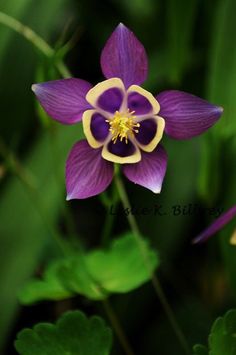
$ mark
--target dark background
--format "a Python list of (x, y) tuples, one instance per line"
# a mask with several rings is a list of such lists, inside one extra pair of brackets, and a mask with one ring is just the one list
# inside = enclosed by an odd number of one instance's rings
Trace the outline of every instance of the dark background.
[[(236, 133), (236, 54), (235, 37), (236, 5), (235, 0), (164, 0), (112, 0), (108, 1), (84, 0), (50, 0), (46, 1), (20, 0), (1, 0), (0, 9), (31, 27), (53, 46), (59, 47), (60, 41), (69, 40), (74, 34), (73, 47), (65, 56), (65, 61), (74, 76), (96, 83), (103, 79), (99, 64), (100, 53), (106, 40), (120, 21), (132, 29), (145, 46), (149, 57), (149, 77), (144, 86), (154, 93), (167, 89), (178, 89), (193, 93), (223, 107), (225, 111), (223, 117), (207, 134), (189, 141), (176, 141), (165, 138), (164, 143), (169, 155), (168, 170), (161, 195), (155, 195), (144, 189), (125, 181), (133, 206), (144, 207), (163, 206), (167, 216), (137, 215), (138, 223), (144, 235), (148, 237), (160, 254), (161, 264), (158, 274), (173, 309), (191, 345), (206, 342), (211, 325), (215, 318), (236, 305), (236, 248), (228, 243), (236, 223), (225, 228), (220, 237), (214, 237), (209, 243), (199, 246), (191, 246), (191, 239), (215, 218), (201, 208), (220, 207), (226, 209), (236, 202), (236, 165), (235, 161)], [(24, 327), (32, 326), (39, 321), (55, 321), (62, 312), (68, 309), (81, 309), (88, 314), (99, 314), (106, 317), (99, 303), (92, 303), (81, 297), (64, 302), (45, 302), (29, 307), (20, 307), (16, 296), (24, 282), (33, 274), (40, 273), (44, 265), (57, 253), (47, 224), (59, 229), (67, 239), (65, 210), (70, 212), (83, 243), (88, 248), (100, 245), (100, 234), (105, 216), (105, 211), (97, 197), (81, 201), (65, 202), (64, 165), (66, 157), (72, 144), (83, 136), (80, 125), (67, 127), (52, 123), (40, 110), (30, 89), (32, 82), (51, 80), (59, 77), (54, 67), (54, 59), (47, 59), (18, 34), (0, 24), (0, 180), (0, 347), (3, 354), (15, 354), (12, 344), (18, 331)], [(111, 297), (112, 301), (136, 354), (155, 355), (183, 354), (149, 283), (126, 295)], [(172, 206), (196, 204), (200, 212), (187, 215), (174, 216)], [(120, 208), (113, 231), (115, 235), (127, 229), (128, 224)], [(122, 353), (115, 338), (112, 355)], [(25, 184), (36, 186), (37, 194), (30, 194)], [(48, 223), (37, 210), (40, 204)]]

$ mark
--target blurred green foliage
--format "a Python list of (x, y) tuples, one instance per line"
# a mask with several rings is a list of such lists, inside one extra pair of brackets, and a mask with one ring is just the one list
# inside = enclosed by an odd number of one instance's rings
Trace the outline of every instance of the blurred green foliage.
[(221, 354), (233, 355), (235, 354), (236, 344), (235, 334), (236, 328), (236, 310), (230, 310), (223, 317), (219, 317), (214, 323), (211, 330), (209, 337), (209, 353), (207, 348), (201, 345), (194, 345), (194, 355), (205, 355), (209, 354), (214, 355), (223, 355)]
[[(166, 140), (165, 144), (169, 157), (168, 170), (162, 193), (158, 196), (127, 183), (133, 206), (149, 207), (160, 206), (167, 212), (166, 216), (151, 214), (147, 216), (137, 216), (138, 223), (144, 235), (148, 236), (160, 256), (159, 276), (179, 321), (187, 335), (190, 346), (198, 342), (206, 343), (210, 325), (220, 312), (235, 305), (236, 286), (235, 261), (236, 248), (228, 243), (235, 226), (233, 222), (223, 232), (219, 243), (216, 237), (206, 245), (197, 248), (190, 245), (191, 239), (209, 223), (209, 217), (204, 213), (173, 216), (173, 206), (195, 204), (201, 207), (217, 205), (226, 208), (236, 201), (235, 137), (236, 123), (236, 56), (235, 37), (236, 6), (234, 0), (201, 1), (155, 0), (142, 0), (128, 1), (106, 0), (100, 3), (95, 0), (63, 1), (1, 0), (0, 10), (15, 17), (31, 27), (51, 44), (56, 44), (70, 21), (70, 26), (66, 33), (66, 41), (79, 29), (75, 45), (66, 56), (66, 62), (74, 75), (95, 83), (103, 77), (99, 67), (99, 55), (105, 41), (118, 22), (123, 22), (133, 30), (144, 44), (148, 52), (150, 66), (149, 77), (145, 85), (155, 93), (165, 89), (174, 88), (191, 92), (224, 107), (225, 115), (211, 130), (200, 138), (183, 142)], [(0, 272), (0, 348), (8, 354), (15, 354), (12, 344), (16, 331), (40, 321), (50, 321), (42, 303), (29, 309), (18, 306), (17, 296), (24, 283), (28, 280), (55, 256), (62, 256), (52, 239), (59, 233), (66, 239), (73, 233), (66, 225), (67, 213), (71, 212), (77, 234), (82, 236), (82, 243), (88, 248), (94, 248), (98, 246), (105, 212), (96, 198), (65, 204), (64, 171), (65, 159), (73, 143), (83, 136), (81, 126), (67, 127), (51, 123), (38, 107), (30, 90), (32, 82), (50, 80), (59, 76), (53, 61), (45, 58), (21, 37), (0, 24), (0, 67), (1, 151), (0, 250), (1, 267)], [(113, 304), (137, 354), (154, 354), (158, 351), (163, 355), (182, 355), (181, 350), (169, 325), (164, 320), (163, 310), (157, 303), (149, 284), (136, 290), (112, 299)], [(114, 232), (119, 233), (127, 229), (126, 219), (121, 210), (115, 218)], [(91, 307), (78, 298), (76, 307), (91, 311)], [(119, 346), (115, 341), (112, 354), (120, 354)]]
[(150, 266), (147, 269), (144, 265), (143, 257), (132, 235), (128, 233), (113, 241), (109, 249), (105, 250), (101, 250), (97, 249), (85, 254), (77, 254), (57, 260), (48, 267), (44, 274), (43, 280), (34, 279), (25, 285), (20, 294), (20, 301), (24, 304), (30, 304), (40, 300), (50, 299), (55, 300), (65, 299), (76, 294), (81, 294), (92, 300), (101, 300), (106, 298), (113, 293), (125, 293), (133, 290), (150, 280), (150, 272), (153, 272), (158, 265), (158, 258), (155, 252), (148, 247), (146, 241), (143, 239), (143, 247), (147, 254)]

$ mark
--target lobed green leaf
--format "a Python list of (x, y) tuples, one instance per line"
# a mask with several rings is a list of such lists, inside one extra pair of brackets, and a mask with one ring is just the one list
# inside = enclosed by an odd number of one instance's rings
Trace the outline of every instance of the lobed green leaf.
[(111, 330), (105, 324), (102, 318), (95, 316), (88, 318), (80, 311), (71, 311), (66, 313), (58, 320), (56, 324), (44, 323), (39, 323), (32, 329), (25, 329), (18, 333), (15, 343), (15, 347), (20, 355), (50, 355), (54, 354), (59, 355), (108, 355), (110, 352), (112, 340)]
[(145, 263), (144, 259), (132, 235), (128, 233), (113, 241), (109, 249), (105, 250), (99, 249), (89, 252), (87, 254), (69, 257), (54, 262), (44, 273), (42, 280), (34, 279), (24, 286), (20, 294), (20, 301), (24, 304), (30, 304), (37, 301), (44, 300), (57, 300), (64, 299), (79, 294), (93, 300), (101, 300), (106, 298), (111, 293), (123, 293), (131, 291), (137, 288), (149, 280), (151, 276), (149, 271), (153, 272), (159, 263), (157, 255), (148, 245), (147, 241), (143, 240), (143, 248), (148, 258), (148, 269)]
[(236, 355), (236, 310), (229, 310), (223, 317), (219, 317), (214, 323), (212, 327), (208, 342), (209, 348), (209, 353), (207, 348), (201, 345), (194, 345), (194, 355), (207, 355), (205, 354), (214, 355)]

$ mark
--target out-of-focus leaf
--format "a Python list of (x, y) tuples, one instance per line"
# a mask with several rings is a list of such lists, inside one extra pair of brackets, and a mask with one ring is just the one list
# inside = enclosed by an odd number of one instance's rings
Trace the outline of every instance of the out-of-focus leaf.
[(209, 205), (214, 204), (217, 198), (221, 181), (222, 179), (220, 166), (221, 164), (221, 156), (222, 148), (221, 143), (210, 131), (203, 137), (201, 137), (202, 144), (201, 145), (201, 156), (198, 177), (198, 192), (200, 197)]
[[(236, 167), (235, 163), (236, 157), (236, 153), (234, 141), (231, 139), (225, 145), (227, 152), (224, 156), (223, 176), (222, 182), (223, 190), (223, 194), (222, 199), (226, 210), (231, 206), (235, 204), (236, 198), (236, 183), (235, 185), (236, 177)], [(236, 223), (235, 219), (230, 223), (224, 227), (220, 233), (220, 244), (223, 257), (224, 261), (224, 266), (234, 297), (236, 297), (236, 247), (230, 244), (230, 240), (233, 233), (235, 229)]]
[(143, 247), (148, 258), (149, 263), (148, 268), (145, 264), (145, 261), (143, 255), (140, 250), (132, 235), (129, 233), (112, 242), (111, 248), (105, 251), (99, 250), (89, 253), (87, 259), (88, 270), (102, 287), (109, 292), (128, 292), (140, 286), (150, 279), (150, 271), (154, 271), (158, 265), (159, 261), (156, 252), (149, 247), (147, 241), (143, 239)]
[(130, 17), (133, 18), (137, 19), (138, 18), (146, 18), (151, 15), (153, 10), (154, 4), (154, 0), (139, 0), (127, 1), (123, 0), (117, 1), (118, 0), (113, 0), (113, 2), (117, 2), (118, 5), (124, 9), (125, 13), (129, 13)]
[(112, 334), (110, 329), (105, 324), (102, 318), (95, 316), (88, 318), (80, 311), (66, 312), (57, 322), (56, 324), (44, 323), (39, 323), (32, 329), (24, 329), (19, 333), (15, 342), (15, 347), (20, 355), (47, 355), (51, 354), (62, 355), (108, 355), (110, 352), (112, 340)]
[(56, 276), (60, 281), (63, 287), (68, 290), (76, 294), (80, 294), (92, 300), (101, 300), (106, 298), (108, 294), (105, 289), (102, 288), (102, 285), (97, 282), (94, 278), (92, 272), (90, 273), (87, 266), (87, 255), (81, 256), (71, 258), (63, 261), (60, 268)]
[(22, 304), (29, 304), (36, 301), (41, 300), (59, 300), (67, 298), (73, 295), (70, 291), (66, 290), (61, 283), (57, 276), (58, 269), (61, 265), (61, 262), (55, 262), (49, 266), (45, 272), (43, 280), (36, 279), (28, 282), (22, 290), (19, 295), (19, 299)]
[(41, 280), (35, 278), (28, 282), (22, 289), (19, 295), (19, 299), (21, 303), (27, 305), (43, 300), (61, 300), (79, 294), (93, 300), (101, 300), (106, 298), (107, 294), (93, 278), (89, 273), (85, 261), (85, 257), (81, 255), (69, 257), (57, 261), (49, 266), (46, 270)]
[[(52, 17), (53, 11), (63, 11), (63, 6), (64, 0), (58, 0), (60, 1), (52, 0), (49, 2), (40, 2), (36, 3), (32, 0), (10, 0), (8, 1), (1, 2), (1, 11), (15, 18), (24, 22), (24, 18), (26, 18), (26, 25), (33, 28), (41, 36), (46, 39), (50, 38), (50, 32), (47, 30), (50, 28), (55, 28), (58, 24), (58, 19), (56, 16)], [(11, 40), (19, 39), (19, 35), (16, 35), (12, 30), (5, 27), (0, 24), (1, 28), (0, 35), (0, 50), (1, 54), (0, 63), (0, 70), (1, 68), (2, 62), (5, 58), (5, 54), (7, 54), (7, 48), (9, 45)], [(44, 17), (43, 27), (42, 22), (40, 17), (37, 15), (42, 14)]]
[(222, 117), (218, 122), (205, 137), (206, 141), (205, 146), (202, 153), (203, 157), (203, 161), (200, 173), (199, 188), (200, 194), (206, 201), (215, 200), (219, 189), (220, 181), (222, 174), (220, 167), (220, 155), (224, 150), (224, 157), (226, 153), (221, 143), (227, 139), (235, 136), (236, 132), (236, 66), (236, 46), (232, 45), (232, 40), (235, 34), (235, 20), (236, 4), (234, 0), (220, 0), (216, 5), (213, 27), (211, 31), (211, 36), (209, 56), (208, 74), (207, 85), (207, 95), (210, 102), (223, 106), (224, 112)]
[(212, 38), (210, 51), (209, 64), (208, 91), (209, 100), (220, 105), (224, 108), (224, 115), (212, 131), (218, 138), (221, 137), (235, 136), (236, 130), (236, 99), (235, 101), (236, 93), (236, 46), (232, 44), (235, 34), (235, 24), (236, 2), (233, 0), (222, 0), (218, 2), (218, 4), (214, 24), (212, 31), (211, 38)]
[[(10, 1), (1, 2), (1, 11), (2, 11), (16, 18), (21, 18), (23, 14), (25, 14), (28, 10), (29, 5), (32, 3), (32, 0), (18, 0), (17, 2), (12, 0), (8, 0)], [(1, 54), (0, 61), (0, 68), (6, 52), (7, 46), (9, 42), (14, 34), (11, 30), (0, 25), (1, 26), (0, 37), (0, 51), (2, 55)]]
[[(13, 177), (9, 180), (4, 192), (1, 197), (0, 208), (0, 219), (5, 222), (0, 224), (1, 246), (0, 255), (1, 261), (0, 278), (3, 285), (0, 296), (1, 304), (5, 306), (1, 308), (0, 327), (0, 334), (5, 334), (10, 328), (11, 321), (18, 307), (17, 302), (17, 294), (22, 284), (29, 276), (35, 268), (42, 249), (45, 242), (51, 236), (46, 225), (35, 204), (36, 201), (29, 194), (17, 177)], [(67, 155), (70, 148), (77, 139), (81, 138), (81, 127), (62, 127), (58, 125), (58, 129), (56, 133), (57, 151), (57, 156), (53, 157), (50, 141), (48, 135), (44, 136), (31, 151), (25, 165), (38, 178), (38, 191), (41, 198), (39, 202), (49, 223), (55, 223), (62, 203), (65, 198), (64, 185), (64, 167)], [(54, 170), (55, 162), (58, 170), (60, 184), (57, 183)], [(12, 211), (12, 206), (14, 206), (14, 214)]]
[(21, 303), (30, 304), (37, 301), (47, 299), (52, 299), (56, 300), (66, 298), (76, 294), (80, 294), (92, 300), (100, 300), (104, 299), (111, 293), (124, 293), (135, 289), (150, 279), (150, 271), (154, 271), (159, 263), (157, 255), (149, 246), (147, 242), (143, 239), (143, 248), (148, 258), (148, 268), (145, 264), (145, 261), (136, 242), (131, 234), (127, 234), (113, 241), (110, 248), (106, 250), (95, 250), (83, 255), (68, 257), (57, 262), (49, 267), (41, 281), (35, 279), (29, 282), (22, 290), (20, 296)]
[(169, 75), (172, 82), (179, 82), (181, 79), (184, 72), (189, 65), (192, 55), (192, 50), (190, 45), (195, 21), (195, 17), (198, 3), (197, 0), (188, 1), (188, 0), (179, 1), (177, 0), (169, 0), (166, 2), (167, 6), (167, 51), (168, 58), (167, 58), (169, 69)]
[(169, 57), (168, 51), (164, 48), (157, 48), (157, 49), (150, 53), (149, 56), (149, 72), (147, 80), (144, 84), (145, 88), (149, 90), (153, 90), (154, 93), (156, 93), (157, 87), (162, 85), (162, 84), (167, 82), (171, 82), (172, 76), (171, 72), (169, 72), (169, 64), (168, 55)]
[[(236, 349), (236, 336), (235, 338), (236, 330), (236, 310), (229, 310), (224, 316), (217, 319), (214, 323), (211, 330), (209, 337), (209, 355), (235, 355)], [(204, 355), (208, 353), (203, 351), (204, 347), (199, 345), (194, 346), (195, 355)]]

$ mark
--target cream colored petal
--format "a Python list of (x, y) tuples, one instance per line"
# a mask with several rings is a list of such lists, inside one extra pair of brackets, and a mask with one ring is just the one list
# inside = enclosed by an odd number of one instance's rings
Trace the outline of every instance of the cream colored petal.
[(87, 92), (86, 99), (93, 107), (97, 108), (97, 102), (99, 98), (106, 90), (116, 88), (120, 89), (123, 93), (125, 97), (125, 88), (123, 83), (121, 79), (117, 78), (113, 78), (109, 79), (99, 83)]
[(143, 96), (148, 100), (151, 105), (153, 109), (153, 111), (149, 113), (153, 114), (157, 114), (160, 110), (160, 106), (158, 102), (154, 96), (148, 91), (144, 89), (137, 85), (132, 85), (128, 88), (127, 93), (127, 94), (135, 92)]
[(108, 150), (108, 144), (111, 142), (109, 142), (105, 145), (104, 146), (102, 152), (102, 157), (107, 160), (112, 162), (121, 164), (136, 163), (140, 161), (141, 159), (141, 154), (140, 149), (136, 146), (134, 142), (131, 143), (133, 143), (135, 147), (135, 151), (134, 154), (131, 155), (126, 157), (121, 157), (112, 153)]
[[(165, 121), (162, 117), (158, 116), (154, 116), (152, 117), (147, 118), (149, 119), (153, 119), (156, 121), (157, 125), (157, 129), (156, 133), (154, 137), (149, 144), (145, 145), (141, 144), (137, 139), (135, 139), (136, 143), (140, 148), (146, 152), (152, 152), (156, 147), (161, 140), (163, 136), (165, 125)], [(143, 119), (142, 121), (144, 121)]]
[[(101, 147), (104, 143), (104, 141), (102, 142), (96, 140), (91, 131), (91, 121), (92, 117), (95, 113), (99, 113), (100, 114), (97, 110), (88, 110), (86, 111), (85, 111), (82, 117), (83, 130), (89, 144), (92, 148), (97, 148)], [(105, 140), (107, 140), (108, 136), (107, 136)], [(105, 120), (105, 117), (104, 118)]]

